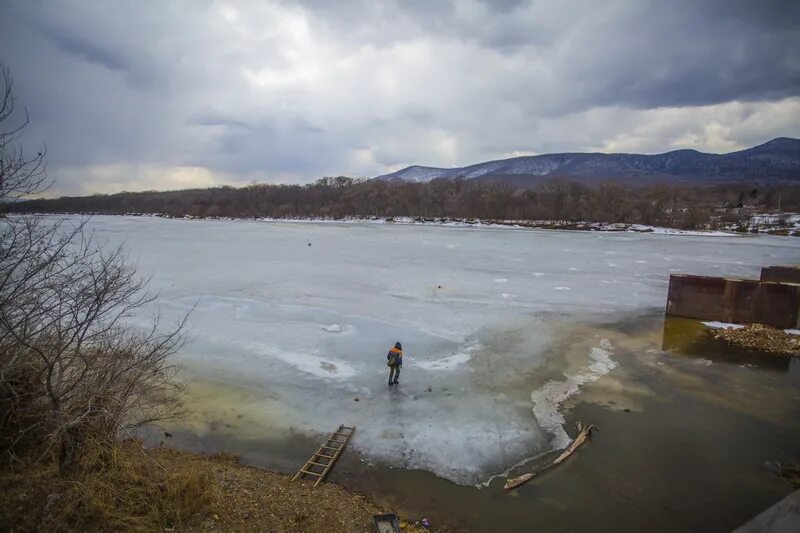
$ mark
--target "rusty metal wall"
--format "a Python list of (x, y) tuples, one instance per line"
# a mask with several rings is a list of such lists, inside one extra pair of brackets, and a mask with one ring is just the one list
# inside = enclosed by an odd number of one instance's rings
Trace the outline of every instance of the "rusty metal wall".
[(761, 281), (774, 282), (779, 282), (800, 284), (800, 266), (771, 266), (767, 267), (763, 267), (761, 271)]
[(726, 298), (725, 303), (726, 309), (726, 313), (723, 321), (727, 322), (742, 323), (748, 323), (761, 322), (758, 305), (757, 306), (760, 282), (756, 280), (748, 280), (726, 279)]
[(744, 323), (760, 323), (780, 328), (792, 328), (800, 326), (800, 284), (766, 282), (691, 275), (671, 275), (668, 292), (666, 311), (667, 315), (725, 322)]
[(723, 321), (725, 313), (725, 278), (689, 275), (670, 275), (666, 312), (669, 315), (708, 320), (716, 320)]
[(780, 328), (797, 328), (800, 324), (800, 285), (796, 284), (766, 282), (759, 284), (757, 301), (756, 305), (758, 322)]

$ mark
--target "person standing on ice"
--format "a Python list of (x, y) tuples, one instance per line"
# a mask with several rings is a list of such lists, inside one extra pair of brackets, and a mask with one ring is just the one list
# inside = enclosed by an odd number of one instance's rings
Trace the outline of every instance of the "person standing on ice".
[(390, 369), (389, 374), (389, 385), (398, 384), (403, 355), (401, 343), (398, 341), (390, 350), (387, 355), (387, 365)]

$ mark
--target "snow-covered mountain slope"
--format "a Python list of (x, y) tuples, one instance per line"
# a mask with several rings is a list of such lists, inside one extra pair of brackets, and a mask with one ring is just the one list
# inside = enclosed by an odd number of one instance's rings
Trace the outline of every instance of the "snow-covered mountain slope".
[(534, 181), (538, 178), (564, 177), (582, 180), (605, 179), (618, 179), (628, 181), (663, 179), (710, 182), (749, 180), (800, 180), (800, 139), (778, 138), (763, 144), (746, 150), (725, 154), (712, 154), (689, 150), (678, 150), (656, 155), (589, 153), (566, 153), (519, 157), (448, 169), (435, 167), (411, 166), (393, 173), (377, 176), (378, 180), (398, 180), (416, 182), (427, 182), (437, 178), (494, 179), (501, 177), (516, 177), (515, 181), (525, 178)]

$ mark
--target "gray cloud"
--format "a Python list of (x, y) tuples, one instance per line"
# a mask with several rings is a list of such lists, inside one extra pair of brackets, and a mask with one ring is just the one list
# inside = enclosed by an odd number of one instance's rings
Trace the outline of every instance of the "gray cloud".
[(659, 151), (681, 147), (723, 151), (761, 142), (780, 135), (800, 136), (800, 5), (796, 1), (614, 1), (413, 1), (321, 0), (261, 2), (102, 2), (65, 0), (49, 2), (7, 2), (0, 4), (0, 59), (13, 70), (19, 99), (31, 112), (30, 140), (48, 142), (51, 171), (61, 192), (90, 192), (105, 182), (154, 188), (162, 175), (164, 188), (192, 182), (304, 181), (328, 174), (376, 175), (407, 164), (460, 165), (522, 153), (589, 149)]

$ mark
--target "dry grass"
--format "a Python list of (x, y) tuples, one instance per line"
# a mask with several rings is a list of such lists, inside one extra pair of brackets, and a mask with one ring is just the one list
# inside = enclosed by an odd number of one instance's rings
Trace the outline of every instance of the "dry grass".
[(187, 530), (203, 520), (211, 500), (209, 477), (199, 468), (171, 469), (159, 464), (143, 452), (139, 444), (131, 441), (113, 447), (106, 453), (96, 454), (89, 460), (84, 459), (81, 469), (68, 478), (60, 477), (55, 466), (30, 465), (0, 474), (0, 493), (4, 502), (0, 508), (0, 522), (21, 530), (73, 531), (161, 531), (165, 529)]
[[(169, 449), (143, 450), (138, 442), (128, 441), (116, 446), (109, 453), (98, 453), (83, 461), (81, 472), (70, 479), (60, 478), (56, 466), (31, 465), (14, 470), (0, 470), (0, 531), (261, 531), (282, 532), (309, 531), (350, 532), (369, 531), (371, 515), (386, 512), (361, 495), (351, 493), (337, 485), (326, 483), (314, 488), (310, 482), (294, 482), (287, 476), (239, 464), (237, 457), (228, 455), (205, 456)], [(409, 525), (405, 532), (429, 531)]]

